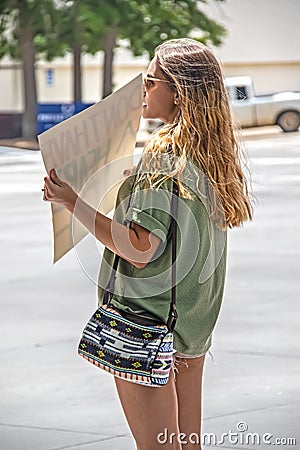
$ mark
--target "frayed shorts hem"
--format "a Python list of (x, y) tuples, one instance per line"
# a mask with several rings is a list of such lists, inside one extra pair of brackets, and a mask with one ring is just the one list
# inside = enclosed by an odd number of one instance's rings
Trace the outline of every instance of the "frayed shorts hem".
[(178, 358), (182, 358), (189, 359), (198, 358), (203, 356), (208, 352), (205, 352), (201, 354), (195, 355), (191, 355), (182, 353), (175, 350), (174, 349), (173, 356), (173, 357)]

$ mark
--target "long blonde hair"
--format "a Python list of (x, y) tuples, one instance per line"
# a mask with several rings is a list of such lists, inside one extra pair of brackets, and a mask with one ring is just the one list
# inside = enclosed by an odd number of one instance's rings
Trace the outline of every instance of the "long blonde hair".
[[(224, 82), (221, 67), (214, 55), (206, 46), (192, 39), (173, 39), (158, 46), (155, 51), (155, 56), (159, 67), (166, 79), (170, 81), (169, 88), (177, 91), (180, 107), (180, 111), (173, 123), (164, 125), (154, 135), (145, 147), (145, 152), (158, 157), (162, 153), (171, 152), (180, 162), (175, 170), (168, 176), (180, 179), (180, 173), (183, 169), (185, 161), (192, 160), (208, 179), (218, 199), (219, 208), (224, 218), (224, 228), (240, 226), (247, 219), (252, 219), (252, 209), (249, 196), (246, 178), (241, 168), (240, 149), (234, 131), (226, 88)], [(189, 195), (182, 182), (178, 181), (180, 195), (188, 199)]]

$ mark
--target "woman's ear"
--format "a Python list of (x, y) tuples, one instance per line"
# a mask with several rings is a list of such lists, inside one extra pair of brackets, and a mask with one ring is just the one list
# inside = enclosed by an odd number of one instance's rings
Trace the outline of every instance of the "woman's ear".
[(179, 97), (177, 91), (174, 96), (174, 103), (175, 105), (179, 105), (180, 102)]

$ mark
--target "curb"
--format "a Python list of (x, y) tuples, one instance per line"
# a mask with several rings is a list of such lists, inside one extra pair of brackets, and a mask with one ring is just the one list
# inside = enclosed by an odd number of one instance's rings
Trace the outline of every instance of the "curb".
[(23, 138), (18, 138), (14, 139), (1, 139), (0, 142), (0, 146), (16, 148), (28, 150), (39, 150), (39, 146), (37, 141), (33, 140), (27, 140)]

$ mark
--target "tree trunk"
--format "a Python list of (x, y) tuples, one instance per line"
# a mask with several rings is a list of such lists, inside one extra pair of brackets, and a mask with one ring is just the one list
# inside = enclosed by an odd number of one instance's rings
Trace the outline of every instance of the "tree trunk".
[(112, 82), (113, 74), (113, 63), (114, 49), (116, 45), (116, 29), (110, 29), (105, 33), (104, 40), (104, 56), (103, 79), (103, 86), (102, 97), (104, 98), (112, 93), (113, 85), (113, 80)]
[(81, 45), (79, 44), (74, 44), (73, 47), (73, 101), (76, 102), (82, 102), (82, 84), (81, 77)]
[(22, 136), (27, 139), (32, 139), (36, 138), (37, 128), (37, 97), (35, 73), (35, 58), (34, 35), (32, 28), (29, 26), (22, 24), (22, 20), (20, 20), (20, 42), (23, 77), (24, 112), (22, 116)]

